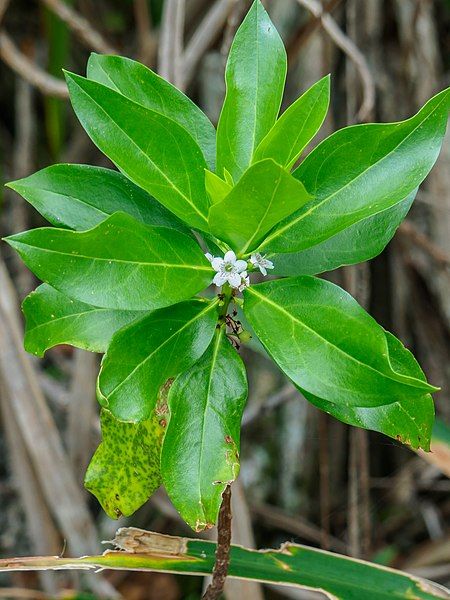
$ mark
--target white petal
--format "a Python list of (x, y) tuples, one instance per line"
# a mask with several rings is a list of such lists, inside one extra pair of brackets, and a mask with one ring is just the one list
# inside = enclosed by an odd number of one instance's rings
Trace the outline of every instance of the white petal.
[(218, 257), (214, 257), (211, 262), (211, 264), (213, 268), (215, 271), (219, 271), (223, 266), (224, 265), (224, 261), (222, 258)]
[(267, 275), (267, 271), (265, 267), (261, 264), (260, 266), (259, 264), (259, 269), (262, 274), (262, 275), (266, 276)]
[(248, 276), (246, 276), (246, 277), (242, 279), (241, 284), (238, 289), (241, 292), (250, 285), (250, 280)]
[(220, 287), (226, 283), (227, 279), (227, 274), (223, 272), (219, 272), (218, 274), (217, 272), (213, 279), (213, 283), (217, 286)]
[(258, 263), (258, 261), (255, 254), (252, 254), (250, 258), (250, 261), (252, 265), (256, 266)]
[(240, 273), (244, 271), (247, 267), (247, 261), (243, 260), (237, 260), (234, 265), (238, 272)]
[(229, 262), (233, 263), (236, 261), (236, 257), (235, 253), (231, 250), (227, 252), (226, 253), (224, 256), (224, 262)]
[(205, 256), (209, 262), (212, 262), (213, 258), (213, 255), (209, 253), (205, 253)]
[(237, 288), (240, 286), (241, 282), (241, 276), (239, 273), (233, 272), (229, 272), (231, 273), (227, 273), (228, 278), (227, 276), (228, 281), (232, 287)]
[(264, 266), (268, 269), (273, 269), (274, 267), (274, 266), (273, 262), (267, 259), (265, 259), (265, 261)]

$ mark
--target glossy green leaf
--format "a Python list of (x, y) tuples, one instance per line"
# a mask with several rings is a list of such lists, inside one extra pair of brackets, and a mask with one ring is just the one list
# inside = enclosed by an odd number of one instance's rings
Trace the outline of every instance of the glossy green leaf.
[[(381, 406), (371, 407), (360, 407), (334, 403), (326, 401), (300, 389), (303, 394), (311, 403), (338, 419), (348, 424), (382, 433), (403, 443), (409, 445), (414, 449), (422, 448), (429, 452), (431, 434), (434, 418), (434, 407), (432, 398), (429, 394), (419, 397), (406, 397), (402, 400)], [(385, 331), (390, 361), (396, 371), (405, 375), (413, 375), (419, 379), (425, 381), (425, 376), (411, 353), (391, 334)]]
[(139, 62), (123, 57), (92, 53), (89, 58), (87, 70), (87, 77), (116, 91), (133, 101), (147, 108), (165, 115), (185, 128), (196, 141), (202, 150), (206, 161), (210, 168), (214, 168), (216, 151), (215, 144), (215, 131), (214, 127), (206, 115), (184, 94), (174, 86)]
[(205, 181), (206, 189), (211, 200), (212, 204), (222, 201), (229, 193), (232, 189), (233, 186), (219, 177), (214, 173), (208, 170), (205, 170)]
[(66, 73), (66, 78), (72, 105), (77, 116), (87, 133), (100, 150), (108, 156), (120, 170), (136, 184), (154, 196), (158, 201), (184, 221), (193, 227), (207, 230), (207, 215), (209, 203), (205, 188), (204, 178), (205, 160), (199, 147), (186, 129), (160, 113), (146, 108), (107, 87), (74, 74)]
[(282, 219), (296, 210), (310, 200), (310, 196), (302, 184), (290, 175), (290, 173), (269, 158), (251, 166), (223, 201), (212, 205), (209, 214), (209, 222), (212, 233), (229, 244), (240, 256), (248, 253), (258, 245), (268, 231)]
[(116, 213), (86, 233), (53, 228), (41, 228), (11, 236), (5, 239), (20, 255), (28, 267), (42, 280), (70, 297), (100, 307), (130, 310), (150, 310), (175, 303), (188, 298), (201, 290), (209, 284), (213, 273), (210, 265), (195, 240), (180, 232), (163, 227), (150, 227), (123, 213)]
[(155, 406), (159, 389), (171, 378), (186, 370), (201, 357), (209, 345), (214, 333), (217, 321), (217, 302), (193, 299), (152, 313), (118, 332), (114, 337), (103, 359), (97, 386), (99, 402), (111, 411), (116, 418), (126, 421), (138, 422), (149, 418)]
[(25, 178), (6, 184), (21, 195), (53, 225), (76, 230), (85, 230), (93, 227), (115, 212), (125, 212), (146, 224), (171, 227), (187, 233), (189, 232), (182, 222), (152, 197), (120, 173), (109, 169), (85, 165), (65, 164), (58, 164), (43, 169)]
[(415, 372), (403, 374), (396, 370), (389, 357), (385, 332), (348, 293), (330, 282), (307, 276), (273, 281), (249, 287), (244, 294), (245, 301), (244, 310), (250, 324), (272, 358), (289, 378), (302, 389), (332, 403), (361, 407), (370, 407), (386, 405), (412, 397), (416, 398), (437, 389), (418, 378)]
[(290, 106), (284, 112), (258, 146), (254, 155), (253, 162), (267, 158), (271, 158), (284, 167), (291, 168), (309, 143), (319, 130), (327, 114), (330, 98), (330, 76), (328, 75), (319, 81), (310, 88)]
[(357, 222), (388, 209), (407, 197), (424, 179), (437, 159), (445, 131), (450, 103), (450, 89), (442, 92), (433, 98), (411, 119), (399, 123), (358, 125), (342, 129), (325, 140), (314, 149), (293, 173), (315, 198), (273, 230), (261, 245), (260, 251), (273, 253), (296, 252), (317, 245)]
[(186, 522), (197, 532), (210, 527), (216, 523), (223, 493), (227, 484), (235, 480), (239, 471), (240, 429), (242, 414), (247, 395), (247, 384), (245, 368), (240, 357), (230, 343), (223, 329), (218, 330), (207, 351), (191, 369), (178, 377), (170, 388), (169, 401), (170, 419), (161, 454), (161, 468), (164, 485), (172, 502)]
[(103, 409), (101, 413), (101, 422), (102, 440), (91, 460), (85, 476), (85, 486), (98, 500), (108, 516), (114, 519), (131, 515), (145, 503), (161, 483), (160, 460), (161, 447), (165, 429), (163, 416), (152, 415), (149, 419), (138, 424), (122, 422), (118, 420), (108, 411)]
[(231, 47), (227, 63), (225, 76), (226, 84), (226, 96), (219, 120), (217, 134), (217, 174), (222, 177), (225, 168), (229, 171), (236, 182), (251, 162), (253, 154), (258, 145), (275, 123), (281, 104), (287, 68), (286, 54), (283, 43), (260, 1), (256, 0), (238, 30)]
[(106, 351), (114, 333), (134, 320), (143, 316), (142, 312), (108, 309), (96, 307), (70, 298), (46, 284), (43, 284), (25, 298), (22, 306), (26, 321), (24, 345), (27, 351), (42, 357), (47, 349), (60, 344), (67, 344), (90, 351), (102, 353)]
[(395, 234), (399, 225), (405, 218), (414, 200), (417, 190), (414, 190), (408, 197), (394, 206), (373, 216), (368, 217), (352, 225), (319, 244), (296, 253), (269, 254), (268, 258), (274, 262), (273, 274), (289, 276), (302, 275), (312, 275), (335, 269), (341, 266), (354, 264), (368, 260), (380, 254)]
[[(422, 600), (450, 599), (450, 592), (447, 588), (416, 576), (377, 564), (293, 543), (287, 541), (278, 549), (253, 550), (233, 545), (230, 549), (229, 577), (284, 585), (309, 592), (315, 591), (331, 600)], [(211, 574), (215, 564), (216, 543), (207, 540), (191, 539), (165, 535), (131, 527), (125, 527), (118, 530), (112, 543), (121, 550), (108, 550), (102, 555), (76, 558), (58, 557), (24, 557), (0, 560), (0, 570), (9, 572), (16, 571), (54, 569), (109, 569), (166, 572), (197, 576)]]

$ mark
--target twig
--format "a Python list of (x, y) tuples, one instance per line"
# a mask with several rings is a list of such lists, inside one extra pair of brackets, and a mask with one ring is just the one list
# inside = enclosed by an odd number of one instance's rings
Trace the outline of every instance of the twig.
[(68, 431), (67, 442), (69, 457), (72, 464), (73, 473), (78, 481), (82, 485), (84, 475), (92, 453), (93, 440), (91, 426), (96, 414), (95, 405), (95, 385), (97, 365), (95, 355), (83, 350), (76, 349), (74, 355), (74, 361), (68, 410)]
[(450, 267), (450, 257), (441, 249), (432, 242), (425, 234), (418, 230), (416, 226), (409, 221), (404, 221), (400, 226), (398, 230), (399, 233), (407, 237), (422, 249), (439, 264), (443, 267)]
[(329, 438), (328, 415), (320, 411), (318, 418), (319, 450), (319, 494), (320, 508), (321, 542), (322, 549), (326, 550), (330, 550), (330, 516), (331, 510), (330, 487), (330, 468), (329, 445)]
[(8, 7), (10, 2), (10, 0), (0, 0), (0, 22), (1, 22)]
[(244, 413), (242, 421), (242, 427), (246, 427), (268, 412), (278, 407), (294, 398), (299, 396), (298, 392), (292, 384), (288, 383), (280, 390), (276, 393), (268, 397), (266, 401), (262, 403), (249, 406)]
[(92, 49), (105, 54), (117, 54), (117, 52), (90, 23), (87, 19), (78, 13), (70, 6), (60, 0), (40, 0), (51, 11), (67, 24), (68, 26), (85, 45), (88, 49)]
[(32, 85), (37, 88), (45, 95), (62, 98), (68, 98), (68, 91), (64, 82), (48, 74), (26, 57), (15, 45), (7, 33), (4, 30), (0, 32), (0, 58), (14, 71)]
[(227, 19), (229, 11), (229, 0), (217, 0), (198, 26), (187, 46), (182, 58), (183, 67), (182, 71), (183, 81), (183, 90), (187, 87), (191, 81), (198, 63), (206, 51), (214, 41), (222, 29)]
[(167, 0), (164, 4), (164, 8), (163, 12), (158, 57), (158, 71), (160, 75), (178, 87), (181, 87), (183, 77), (182, 73), (183, 67), (181, 59), (182, 53), (184, 33), (185, 11), (185, 0)]
[[(27, 534), (30, 539), (34, 552), (40, 555), (48, 553), (56, 554), (61, 546), (61, 541), (43, 494), (25, 446), (21, 432), (13, 412), (11, 398), (7, 396), (6, 387), (0, 382), (1, 391), (0, 396), (0, 407), (3, 421), (6, 425), (4, 429), (4, 437), (8, 452), (14, 485), (19, 495), (25, 515), (27, 528)], [(40, 578), (45, 590), (54, 594), (56, 590), (54, 579), (46, 574)], [(18, 596), (22, 599), (26, 596)]]
[[(305, 540), (321, 544), (323, 539), (323, 530), (318, 526), (299, 516), (291, 516), (278, 507), (266, 504), (252, 504), (250, 508), (253, 518), (261, 519), (268, 525), (288, 532)], [(329, 534), (328, 539), (329, 547), (335, 551), (345, 553), (347, 548), (345, 543)]]
[(145, 64), (150, 66), (154, 58), (154, 52), (156, 49), (156, 43), (152, 34), (151, 19), (148, 1), (146, 0), (134, 0), (134, 14), (136, 25), (138, 45), (138, 54), (139, 60)]
[(353, 62), (362, 82), (363, 94), (363, 99), (357, 117), (358, 120), (364, 122), (373, 111), (375, 104), (375, 85), (367, 62), (364, 56), (354, 43), (340, 28), (331, 15), (325, 12), (321, 4), (316, 0), (297, 0), (298, 3), (311, 12), (315, 17), (319, 19), (324, 29), (336, 44)]
[(230, 0), (229, 5), (227, 22), (220, 51), (225, 61), (228, 55), (234, 36), (243, 17), (244, 12), (249, 2), (243, 2), (240, 0)]
[[(62, 533), (67, 539), (72, 552), (85, 553), (97, 549), (97, 532), (81, 491), (72, 475), (60, 435), (48, 406), (39, 387), (35, 371), (31, 362), (22, 347), (23, 334), (20, 319), (17, 299), (13, 285), (5, 266), (0, 261), (0, 284), (2, 291), (0, 298), (0, 377), (11, 401), (10, 405), (23, 439), (27, 452), (46, 501)], [(117, 593), (107, 581), (101, 578), (91, 578), (90, 584), (99, 594), (103, 593), (112, 598), (117, 597)]]
[[(234, 522), (232, 538), (233, 544), (251, 548), (256, 548), (249, 506), (247, 502), (244, 488), (239, 478), (233, 483), (233, 492), (231, 502), (231, 508)], [(263, 600), (264, 597), (261, 584), (259, 582), (234, 579), (227, 579), (225, 587), (225, 598), (247, 598), (251, 600)]]
[(222, 495), (222, 502), (219, 513), (218, 524), (218, 537), (216, 555), (216, 559), (212, 575), (212, 580), (201, 600), (218, 600), (222, 594), (228, 570), (230, 557), (231, 535), (231, 522), (232, 518), (231, 509), (231, 486), (228, 485)]
[[(21, 77), (17, 77), (15, 93), (15, 125), (16, 137), (13, 150), (13, 173), (16, 180), (31, 174), (35, 146), (36, 124), (36, 115), (34, 109), (34, 91), (31, 85)], [(11, 231), (22, 231), (28, 229), (28, 214), (25, 203), (14, 198), (11, 205)], [(29, 270), (18, 257), (14, 257), (15, 268), (17, 272), (16, 283), (20, 297), (27, 295), (33, 287), (33, 276)]]
[[(321, 25), (321, 18), (313, 15), (303, 27), (299, 31), (295, 38), (287, 47), (288, 63), (291, 64), (295, 61), (301, 49), (308, 41), (312, 35)], [(343, 0), (329, 0), (327, 4), (323, 7), (323, 13), (331, 13)]]

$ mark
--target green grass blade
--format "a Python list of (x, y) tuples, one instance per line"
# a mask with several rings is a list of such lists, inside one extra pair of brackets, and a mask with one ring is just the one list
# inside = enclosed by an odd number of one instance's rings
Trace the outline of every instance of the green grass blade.
[[(278, 550), (252, 550), (232, 545), (229, 576), (296, 587), (302, 589), (320, 591), (333, 600), (354, 600), (364, 598), (375, 600), (417, 600), (450, 599), (450, 591), (438, 585), (415, 576), (371, 563), (287, 542)], [(114, 542), (122, 551), (108, 551), (100, 556), (90, 556), (78, 558), (42, 557), (17, 558), (0, 560), (0, 571), (76, 569), (101, 569), (154, 571), (198, 575), (211, 574), (214, 564), (216, 544), (212, 542), (163, 535), (132, 528), (123, 528), (118, 531)]]

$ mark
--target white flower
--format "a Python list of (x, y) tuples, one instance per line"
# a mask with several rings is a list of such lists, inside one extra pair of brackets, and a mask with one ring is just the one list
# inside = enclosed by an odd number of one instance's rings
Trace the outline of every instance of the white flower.
[(209, 253), (204, 256), (210, 261), (213, 268), (216, 272), (216, 274), (213, 279), (213, 283), (217, 286), (221, 288), (227, 281), (232, 288), (239, 288), (242, 284), (242, 280), (247, 277), (246, 269), (247, 267), (247, 261), (238, 259), (233, 251), (228, 251), (223, 258), (217, 257), (213, 257)]
[(259, 269), (261, 273), (265, 276), (267, 275), (267, 269), (273, 269), (274, 267), (273, 262), (267, 259), (259, 253), (251, 254), (250, 262), (254, 267)]
[(242, 277), (240, 286), (238, 287), (238, 291), (241, 292), (243, 292), (245, 288), (249, 287), (250, 283), (250, 279), (246, 272), (244, 271), (241, 275)]

